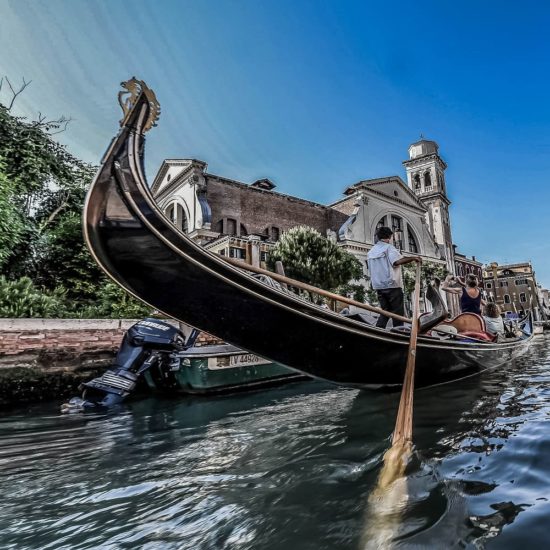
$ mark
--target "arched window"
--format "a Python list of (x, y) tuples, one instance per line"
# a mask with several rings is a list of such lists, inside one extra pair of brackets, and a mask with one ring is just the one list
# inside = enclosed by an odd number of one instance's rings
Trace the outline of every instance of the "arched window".
[(272, 226), (270, 229), (270, 240), (271, 240), (275, 242), (279, 240), (280, 236), (280, 230), (278, 227)]
[(511, 303), (509, 294), (504, 294), (504, 302), (505, 304), (509, 304)]
[(227, 235), (237, 236), (237, 220), (230, 218), (221, 218), (215, 225), (214, 230), (219, 233)]
[(428, 188), (432, 186), (432, 184), (430, 172), (425, 172), (424, 176), (424, 180), (425, 188)]
[(184, 209), (182, 205), (178, 203), (172, 203), (165, 211), (166, 215), (171, 222), (179, 229), (184, 232), (188, 232), (188, 220)]
[(165, 211), (165, 214), (168, 219), (173, 223), (175, 223), (175, 206), (174, 204), (170, 204)]
[(226, 229), (225, 233), (229, 235), (237, 235), (237, 225), (236, 220), (231, 218), (227, 218), (226, 221)]
[(437, 174), (437, 181), (439, 188), (441, 191), (445, 192), (445, 189), (444, 178), (441, 172), (438, 171)]
[(419, 248), (412, 229), (410, 225), (407, 225), (408, 239), (408, 250), (413, 253), (419, 253)]
[(420, 174), (415, 174), (413, 180), (414, 178), (414, 189), (415, 191), (419, 191), (421, 188)]
[(186, 215), (185, 210), (181, 204), (177, 204), (176, 209), (176, 225), (181, 231), (186, 232), (188, 231), (188, 220)]
[(391, 228), (394, 234), (394, 246), (398, 249), (404, 249), (403, 237), (404, 239), (403, 228), (403, 219), (400, 217), (392, 215), (391, 218)]

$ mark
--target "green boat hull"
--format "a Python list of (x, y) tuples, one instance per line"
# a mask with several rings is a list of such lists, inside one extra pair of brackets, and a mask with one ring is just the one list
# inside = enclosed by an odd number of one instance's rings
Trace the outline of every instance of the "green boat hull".
[(168, 375), (159, 376), (159, 373), (147, 372), (144, 378), (150, 388), (156, 390), (164, 390), (169, 389), (192, 394), (207, 394), (251, 390), (257, 388), (300, 380), (308, 379), (304, 375), (281, 365), (229, 345), (221, 346), (206, 346), (192, 349), (180, 354), (179, 368)]

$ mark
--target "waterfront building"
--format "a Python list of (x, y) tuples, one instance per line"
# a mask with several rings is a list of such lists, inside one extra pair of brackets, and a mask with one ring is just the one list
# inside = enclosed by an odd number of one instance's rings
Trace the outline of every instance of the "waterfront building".
[(483, 266), (483, 284), (489, 301), (496, 302), (504, 313), (508, 312), (519, 313), (535, 308), (539, 310), (543, 307), (539, 295), (539, 288), (537, 284), (534, 270), (531, 262), (525, 262), (501, 265), (496, 262)]
[(549, 290), (544, 288), (539, 284), (538, 287), (538, 292), (540, 304), (544, 311), (547, 316), (550, 316), (550, 294)]
[[(446, 164), (440, 156), (437, 142), (422, 139), (409, 147), (409, 159), (403, 162), (406, 169), (407, 183), (397, 175), (363, 180), (346, 186), (342, 198), (330, 204), (326, 205), (278, 192), (275, 183), (266, 178), (248, 184), (207, 172), (207, 163), (194, 159), (168, 159), (163, 162), (153, 182), (152, 192), (160, 207), (176, 226), (209, 250), (264, 267), (270, 249), (283, 232), (298, 225), (310, 226), (333, 240), (360, 259), (368, 280), (366, 255), (375, 242), (375, 234), (378, 227), (385, 225), (394, 229), (396, 246), (405, 253), (415, 254), (443, 266), (454, 275), (456, 271), (445, 179)], [(478, 263), (461, 255), (460, 262), (477, 267)]]

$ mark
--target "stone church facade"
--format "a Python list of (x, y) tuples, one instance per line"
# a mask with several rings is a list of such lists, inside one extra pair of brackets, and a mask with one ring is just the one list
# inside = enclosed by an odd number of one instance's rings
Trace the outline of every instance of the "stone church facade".
[(385, 225), (394, 229), (395, 244), (405, 254), (417, 254), (426, 259), (446, 266), (451, 273), (455, 273), (452, 241), (444, 172), (447, 166), (439, 155), (437, 143), (423, 139), (409, 146), (409, 159), (403, 162), (407, 175), (407, 183), (398, 176), (363, 180), (346, 187), (341, 199), (331, 204), (325, 205), (277, 192), (275, 184), (266, 178), (248, 184), (209, 173), (205, 162), (192, 159), (165, 160), (155, 178), (152, 187), (152, 193), (160, 207), (176, 226), (209, 250), (264, 267), (270, 249), (283, 232), (298, 225), (306, 225), (333, 239), (361, 261), (367, 277), (366, 255), (375, 242), (376, 228)]

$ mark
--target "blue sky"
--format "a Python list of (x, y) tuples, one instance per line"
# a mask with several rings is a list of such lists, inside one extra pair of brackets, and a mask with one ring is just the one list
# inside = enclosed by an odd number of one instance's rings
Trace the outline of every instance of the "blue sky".
[(33, 81), (17, 103), (20, 114), (72, 115), (74, 121), (60, 139), (76, 155), (96, 164), (116, 129), (120, 114), (116, 96), (120, 82), (134, 75), (146, 81), (155, 90), (163, 108), (159, 126), (148, 134), (147, 169), (151, 179), (164, 158), (197, 158), (207, 161), (211, 172), (246, 182), (267, 176), (275, 182), (279, 191), (326, 203), (339, 199), (344, 188), (357, 180), (397, 174), (405, 178), (401, 162), (407, 158), (407, 147), (422, 134), (437, 141), (446, 163), (454, 240), (462, 252), (484, 261), (533, 261), (541, 283), (550, 286), (550, 95), (550, 4), (527, 1), (520, 4), (500, 1), (410, 2), (247, 0), (144, 1), (134, 0), (0, 0), (0, 73), (19, 83), (22, 76)]

